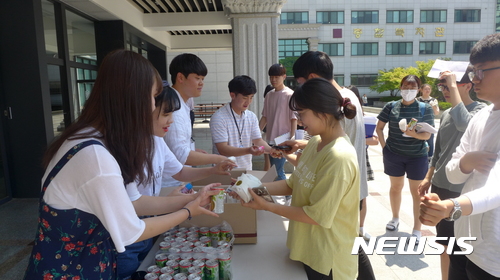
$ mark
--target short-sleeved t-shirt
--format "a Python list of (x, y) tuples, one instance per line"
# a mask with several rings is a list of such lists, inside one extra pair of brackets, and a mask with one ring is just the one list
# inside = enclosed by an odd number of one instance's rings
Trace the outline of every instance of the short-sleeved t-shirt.
[(272, 90), (268, 92), (264, 101), (264, 106), (262, 112), (262, 116), (267, 118), (266, 133), (266, 142), (274, 144), (274, 139), (281, 135), (296, 129), (291, 127), (291, 119), (297, 119), (294, 113), (289, 107), (289, 101), (294, 91), (285, 86), (283, 90), (280, 91)]
[[(50, 183), (44, 196), (45, 202), (56, 209), (71, 209), (75, 208), (97, 216), (109, 233), (118, 252), (124, 252), (126, 246), (136, 241), (142, 234), (145, 229), (145, 223), (138, 218), (125, 187), (119, 164), (106, 148), (99, 145), (91, 145), (78, 152), (60, 171)], [(50, 162), (42, 181), (43, 183), (48, 174), (63, 155), (71, 148), (77, 144), (89, 140), (101, 140), (94, 138), (86, 138), (87, 139), (66, 140), (61, 146)], [(126, 188), (136, 188), (136, 183), (130, 183)]]
[(154, 181), (146, 185), (138, 185), (138, 190), (142, 195), (153, 196), (158, 196), (161, 189), (162, 185), (163, 178), (170, 178), (174, 175), (178, 173), (182, 170), (183, 166), (177, 159), (174, 154), (170, 151), (163, 138), (154, 136), (155, 147), (155, 151), (152, 162), (153, 163)]
[(317, 152), (320, 136), (314, 136), (308, 143), (301, 156), (296, 169), (287, 181), (288, 186), (293, 189), (291, 206), (301, 207), (309, 217), (318, 223), (317, 225), (294, 221), (290, 221), (288, 233), (287, 245), (290, 249), (290, 258), (304, 263), (320, 273), (328, 275), (331, 269), (334, 279), (354, 279), (356, 275), (358, 259), (356, 255), (351, 255), (354, 240), (358, 235), (359, 195), (359, 172), (355, 149), (350, 142), (347, 136), (338, 138), (327, 145)]
[[(258, 119), (254, 113), (248, 110), (243, 111), (241, 115), (239, 115), (233, 111), (229, 102), (213, 114), (210, 120), (210, 127), (213, 143), (213, 153), (220, 154), (215, 144), (227, 142), (229, 146), (241, 148), (252, 146), (252, 141), (261, 138)], [(244, 168), (248, 170), (252, 170), (252, 155), (250, 154), (236, 157), (236, 163), (239, 168)]]
[[(154, 136), (155, 148), (155, 152), (152, 160), (154, 177), (152, 181), (145, 185), (142, 184), (133, 186), (132, 184), (131, 184), (127, 185), (127, 192), (132, 202), (138, 199), (143, 195), (150, 196), (158, 196), (162, 187), (162, 178), (167, 177), (169, 178), (182, 170), (183, 166), (175, 157), (171, 151), (168, 148), (164, 141), (161, 137)], [(132, 185), (132, 187), (128, 186)]]
[(417, 119), (420, 122), (425, 122), (434, 127), (434, 113), (431, 106), (425, 103), (425, 111), (423, 116), (422, 114), (418, 100), (409, 105), (403, 105), (401, 100), (398, 101), (387, 103), (377, 117), (381, 121), (389, 124), (389, 133), (386, 142), (386, 147), (392, 152), (400, 155), (414, 157), (420, 157), (427, 156), (428, 150), (428, 145), (426, 140), (421, 140), (411, 137), (405, 137), (399, 127), (399, 121), (404, 118), (409, 122), (413, 118)]

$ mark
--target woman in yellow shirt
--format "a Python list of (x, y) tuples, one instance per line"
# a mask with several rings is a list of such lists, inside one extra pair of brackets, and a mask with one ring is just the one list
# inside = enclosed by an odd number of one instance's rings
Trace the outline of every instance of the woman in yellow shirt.
[(358, 256), (350, 254), (355, 239), (358, 235), (359, 195), (359, 174), (356, 153), (339, 122), (344, 117), (351, 119), (356, 115), (356, 110), (348, 98), (344, 99), (331, 83), (323, 79), (316, 78), (307, 81), (296, 89), (289, 103), (290, 109), (298, 112), (299, 119), (308, 133), (314, 136), (305, 146), (297, 142), (292, 149), (305, 148), (295, 170), (289, 179), (264, 184), (272, 195), (292, 195), (291, 206), (270, 203), (250, 192), (254, 200), (242, 205), (259, 210), (266, 210), (290, 219), (287, 244), (290, 250), (290, 258), (303, 263), (309, 280), (316, 279), (356, 279)]

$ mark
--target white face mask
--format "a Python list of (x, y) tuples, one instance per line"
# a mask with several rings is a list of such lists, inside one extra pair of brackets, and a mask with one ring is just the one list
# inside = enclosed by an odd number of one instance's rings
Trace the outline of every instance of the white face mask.
[(414, 100), (416, 98), (418, 91), (419, 90), (401, 90), (401, 95), (404, 100), (408, 102)]

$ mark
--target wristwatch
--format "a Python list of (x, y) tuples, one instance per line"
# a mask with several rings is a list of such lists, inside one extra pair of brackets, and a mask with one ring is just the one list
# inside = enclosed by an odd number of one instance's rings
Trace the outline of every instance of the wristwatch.
[(454, 221), (460, 218), (462, 214), (462, 212), (461, 207), (459, 203), (456, 199), (452, 198), (448, 199), (450, 200), (454, 203), (454, 207), (450, 214), (451, 215), (447, 218), (445, 218), (445, 220), (450, 221)]

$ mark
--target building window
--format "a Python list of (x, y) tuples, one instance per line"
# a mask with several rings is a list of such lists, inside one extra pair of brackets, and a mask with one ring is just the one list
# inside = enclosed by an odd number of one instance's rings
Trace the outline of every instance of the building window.
[(318, 50), (326, 53), (330, 56), (344, 56), (344, 44), (342, 43), (325, 43), (323, 44), (319, 44), (318, 46)]
[(480, 22), (480, 10), (478, 9), (466, 9), (462, 10), (455, 10), (455, 22)]
[(280, 24), (300, 24), (309, 23), (309, 17), (308, 12), (282, 12), (280, 16)]
[(334, 79), (337, 83), (340, 86), (344, 86), (345, 84), (345, 82), (344, 75), (334, 75)]
[(422, 10), (420, 14), (420, 22), (423, 23), (440, 23), (447, 22), (447, 11), (445, 10)]
[(53, 3), (46, 0), (41, 1), (42, 6), (44, 34), (45, 46), (47, 57), (54, 58), (59, 58), (59, 52), (57, 43), (56, 24), (56, 19), (54, 7)]
[(500, 0), (497, 0), (496, 11), (496, 32), (500, 32)]
[(351, 84), (356, 86), (359, 87), (368, 87), (373, 85), (376, 83), (375, 81), (378, 76), (378, 74), (352, 74), (351, 77)]
[(351, 55), (353, 56), (372, 55), (378, 55), (378, 43), (352, 43), (351, 48)]
[(386, 22), (389, 23), (413, 23), (413, 11), (411, 10), (406, 11), (402, 10), (404, 11), (387, 11), (387, 17)]
[(289, 57), (299, 57), (304, 53), (308, 51), (308, 46), (307, 39), (283, 39), (279, 40), (279, 59), (283, 59)]
[(446, 52), (446, 42), (420, 42), (419, 54), (445, 54)]
[(470, 54), (470, 51), (477, 41), (454, 41), (453, 44), (453, 53), (456, 54)]
[(316, 15), (316, 23), (331, 24), (343, 24), (344, 22), (344, 12), (342, 11), (318, 11)]
[(379, 21), (379, 12), (377, 11), (352, 11), (351, 22), (352, 23), (378, 23)]
[(411, 42), (387, 42), (386, 47), (386, 55), (412, 55), (413, 53), (413, 43)]
[(74, 61), (78, 57), (87, 57), (91, 59), (96, 59), (96, 49), (94, 29), (94, 22), (72, 12), (68, 11), (66, 13), (66, 18), (67, 34), (68, 42), (69, 58)]

